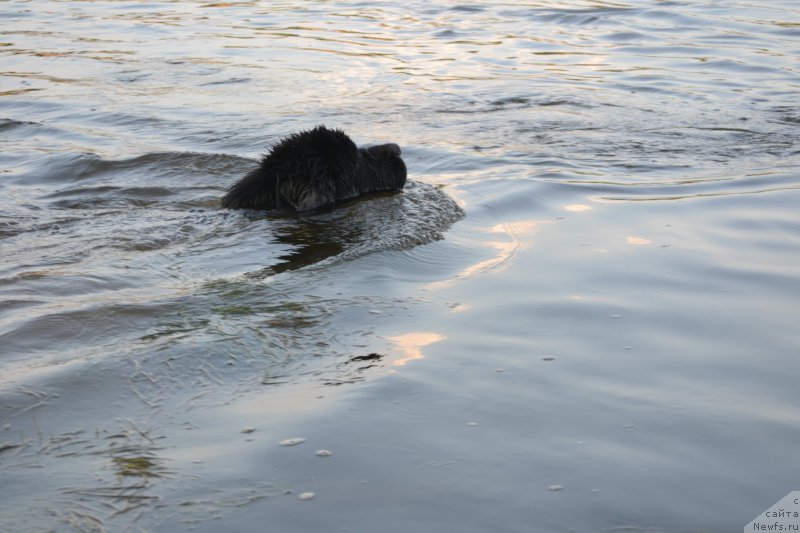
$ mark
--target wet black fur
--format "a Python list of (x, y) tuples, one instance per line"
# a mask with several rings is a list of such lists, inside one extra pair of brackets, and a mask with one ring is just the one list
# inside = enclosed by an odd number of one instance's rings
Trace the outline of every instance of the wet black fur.
[(319, 126), (314, 129), (293, 134), (277, 143), (262, 159), (259, 166), (231, 187), (222, 200), (222, 207), (234, 209), (253, 209), (257, 210), (288, 209), (300, 212), (306, 211), (372, 192), (400, 190), (405, 184), (407, 173), (400, 149), (396, 144), (387, 144), (359, 149), (343, 131)]

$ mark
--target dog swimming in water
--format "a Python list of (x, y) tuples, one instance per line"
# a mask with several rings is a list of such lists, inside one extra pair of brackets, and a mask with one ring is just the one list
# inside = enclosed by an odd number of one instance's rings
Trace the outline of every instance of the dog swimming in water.
[(401, 190), (406, 183), (407, 171), (399, 145), (391, 143), (360, 148), (341, 130), (318, 126), (313, 129), (293, 134), (279, 141), (261, 160), (258, 166), (230, 188), (221, 201), (222, 207), (233, 209), (272, 210), (289, 210), (304, 212), (370, 193)]

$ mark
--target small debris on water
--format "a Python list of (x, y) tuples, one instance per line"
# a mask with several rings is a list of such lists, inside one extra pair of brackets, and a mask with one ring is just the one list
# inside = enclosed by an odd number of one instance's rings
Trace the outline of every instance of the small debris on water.
[(291, 438), (285, 439), (277, 443), (281, 446), (294, 446), (303, 443), (307, 439), (300, 437), (294, 437), (296, 438)]
[(384, 356), (380, 354), (376, 353), (371, 353), (367, 355), (355, 356), (350, 359), (350, 362), (377, 361), (380, 361)]
[(324, 449), (321, 449), (316, 451), (316, 455), (320, 457), (328, 457), (332, 455), (332, 452), (328, 450)]
[(612, 317), (610, 318), (618, 319), (622, 317), (623, 316), (618, 314), (614, 314), (610, 316)]
[(469, 422), (468, 421), (467, 426), (474, 427), (480, 425), (476, 422)]
[(551, 484), (548, 488), (549, 491), (559, 491), (563, 489), (563, 486), (556, 484), (552, 485)]
[(496, 367), (495, 372), (501, 373), (505, 371), (505, 369), (503, 368), (497, 368)]
[(248, 427), (250, 426), (242, 428), (241, 433), (247, 434), (252, 433), (256, 430), (254, 427)]
[(555, 360), (555, 357), (553, 356), (548, 355), (541, 358), (543, 359), (541, 360), (546, 361), (551, 361)]
[(298, 495), (298, 499), (304, 501), (312, 500), (315, 496), (315, 492), (303, 492)]

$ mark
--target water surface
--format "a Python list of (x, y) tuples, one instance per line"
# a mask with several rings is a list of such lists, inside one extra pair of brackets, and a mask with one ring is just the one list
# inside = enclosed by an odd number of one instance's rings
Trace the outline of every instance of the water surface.
[[(800, 10), (794, 1), (444, 2), (31, 2), (0, 3), (0, 464), (0, 529), (14, 531), (251, 531), (268, 526), (287, 531), (618, 531), (735, 532), (798, 485), (800, 240)], [(281, 136), (320, 124), (342, 128), (359, 143), (395, 142), (402, 146), (411, 182), (403, 193), (359, 200), (322, 212), (292, 217), (219, 210), (219, 197)], [(293, 447), (278, 445), (289, 437), (306, 439)]]

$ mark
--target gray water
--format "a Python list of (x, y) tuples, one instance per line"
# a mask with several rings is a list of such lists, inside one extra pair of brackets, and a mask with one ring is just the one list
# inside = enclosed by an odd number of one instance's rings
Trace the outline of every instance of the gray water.
[[(700, 1), (356, 2), (32, 2), (0, 2), (0, 531), (42, 531), (725, 532), (738, 530), (800, 484), (800, 327), (800, 7), (795, 1)], [(282, 217), (217, 209), (220, 196), (281, 136), (320, 124), (345, 129), (357, 143), (395, 142), (402, 146), (411, 182), (403, 193), (366, 198), (312, 215)], [(289, 437), (306, 439), (293, 447), (278, 445)]]

